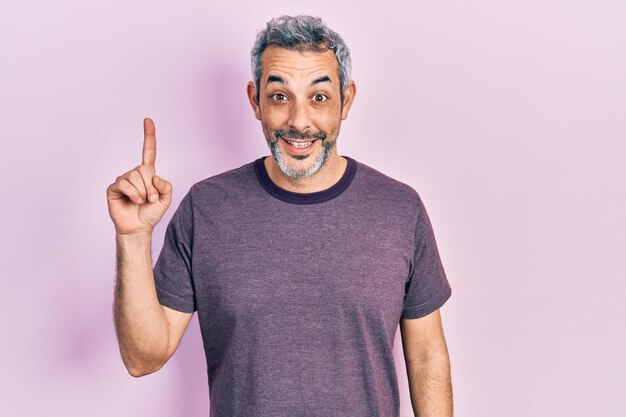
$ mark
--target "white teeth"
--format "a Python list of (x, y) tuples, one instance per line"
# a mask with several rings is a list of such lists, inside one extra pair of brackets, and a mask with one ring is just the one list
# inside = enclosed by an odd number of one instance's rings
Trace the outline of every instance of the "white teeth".
[(309, 146), (312, 142), (306, 142), (300, 143), (287, 141), (290, 145), (297, 148), (301, 148)]

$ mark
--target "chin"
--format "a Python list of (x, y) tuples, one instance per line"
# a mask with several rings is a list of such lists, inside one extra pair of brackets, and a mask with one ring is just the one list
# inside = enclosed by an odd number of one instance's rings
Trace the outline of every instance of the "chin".
[(326, 162), (327, 158), (323, 152), (322, 153), (293, 156), (279, 150), (273, 154), (273, 155), (282, 173), (288, 177), (294, 179), (306, 178), (318, 172)]
[(327, 164), (334, 146), (334, 142), (329, 144), (324, 143), (321, 151), (318, 151), (307, 155), (295, 157), (291, 155), (287, 155), (284, 159), (285, 154), (281, 154), (281, 161), (278, 161), (281, 171), (290, 178), (303, 178), (311, 176), (315, 174)]

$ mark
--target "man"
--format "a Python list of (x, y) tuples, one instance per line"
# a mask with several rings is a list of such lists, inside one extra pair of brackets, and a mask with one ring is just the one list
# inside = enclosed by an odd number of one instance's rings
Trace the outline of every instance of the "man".
[(153, 270), (150, 255), (151, 233), (171, 203), (172, 184), (155, 174), (156, 141), (154, 123), (146, 118), (142, 164), (119, 177), (107, 190), (109, 211), (116, 228), (118, 268), (114, 313), (122, 360), (132, 376), (139, 377), (159, 370), (175, 351), (195, 310), (198, 314), (206, 356), (210, 393), (210, 416), (286, 416), (399, 416), (399, 394), (392, 349), (395, 332), (400, 324), (413, 407), (416, 416), (453, 416), (449, 361), (439, 310), (451, 294), (426, 209), (415, 189), (336, 151), (341, 121), (346, 119), (357, 90), (350, 76), (350, 53), (342, 38), (317, 18), (284, 16), (269, 22), (252, 49), (253, 80), (246, 89), (255, 117), (260, 120), (271, 155), (193, 184), (167, 226), (164, 245)]

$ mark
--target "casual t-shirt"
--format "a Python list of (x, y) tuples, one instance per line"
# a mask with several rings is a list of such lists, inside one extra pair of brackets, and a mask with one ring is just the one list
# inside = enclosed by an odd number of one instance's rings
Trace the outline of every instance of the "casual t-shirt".
[(345, 155), (347, 166), (340, 180), (326, 190), (306, 194), (287, 191), (272, 182), (261, 158), (240, 167), (197, 182), (188, 190), (167, 226), (164, 244), (153, 271), (160, 304), (188, 314), (197, 311), (207, 362), (211, 417), (350, 417), (399, 416), (399, 394), (392, 348), (400, 318), (420, 318), (440, 308), (451, 294), (428, 215), (415, 189)]

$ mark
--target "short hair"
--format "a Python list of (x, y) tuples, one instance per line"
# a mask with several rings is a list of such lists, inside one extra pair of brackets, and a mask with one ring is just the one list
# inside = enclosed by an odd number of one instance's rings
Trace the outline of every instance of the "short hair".
[(283, 15), (268, 22), (266, 28), (258, 32), (251, 53), (252, 74), (254, 79), (256, 90), (256, 101), (259, 102), (260, 94), (260, 82), (262, 74), (261, 62), (262, 54), (268, 46), (273, 45), (292, 50), (303, 51), (324, 52), (330, 49), (334, 52), (338, 63), (338, 73), (340, 84), (341, 101), (343, 106), (344, 91), (351, 79), (351, 64), (350, 51), (341, 36), (329, 28), (320, 18), (306, 15), (293, 16)]

